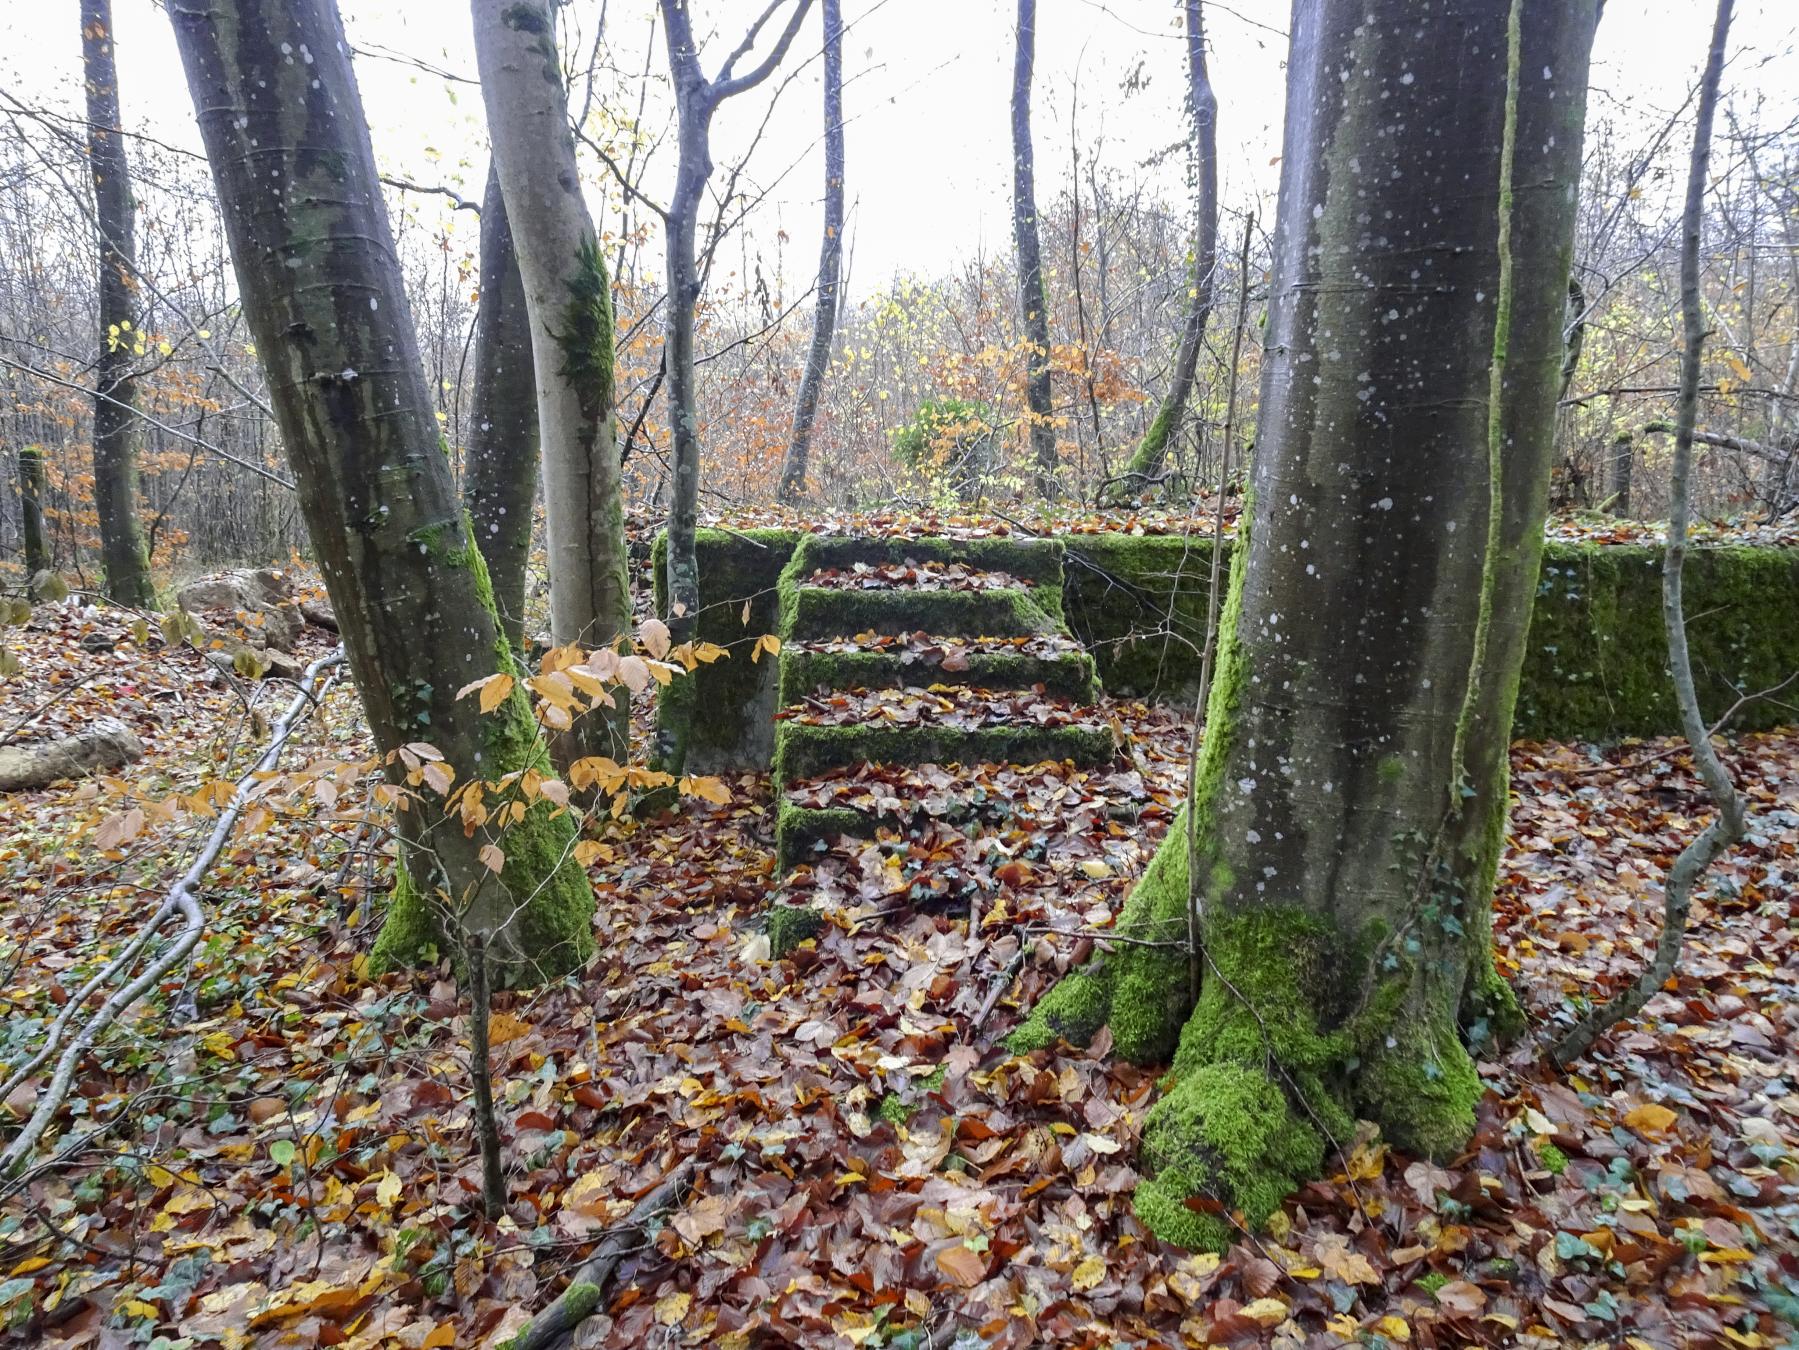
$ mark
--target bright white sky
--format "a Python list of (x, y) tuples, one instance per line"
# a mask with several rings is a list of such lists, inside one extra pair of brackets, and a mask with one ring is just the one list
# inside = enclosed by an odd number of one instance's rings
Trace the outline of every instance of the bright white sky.
[[(900, 272), (936, 274), (978, 253), (1010, 247), (1010, 157), (1008, 111), (1014, 5), (1008, 0), (844, 0), (851, 289), (864, 295)], [(1102, 164), (1174, 198), (1184, 193), (1180, 158), (1146, 171), (1142, 159), (1183, 136), (1184, 55), (1176, 0), (1040, 0), (1035, 117), (1039, 196), (1046, 202), (1069, 178), (1071, 125), (1078, 129), (1083, 163), (1098, 149)], [(1282, 0), (1206, 4), (1212, 75), (1219, 101), (1222, 198), (1228, 209), (1276, 187), (1287, 4)], [(1616, 118), (1633, 146), (1685, 98), (1705, 49), (1714, 5), (1707, 0), (1608, 0), (1594, 65), (1594, 115)], [(478, 90), (366, 55), (357, 68), (383, 171), (480, 195), (487, 154)], [(782, 95), (749, 176), (773, 190), (750, 235), (797, 291), (810, 279), (818, 244), (820, 74), (815, 58)], [(198, 136), (167, 18), (151, 0), (113, 0), (126, 122), (197, 150)], [(0, 0), (0, 83), (23, 101), (75, 110), (81, 101), (77, 0)], [(404, 54), (470, 78), (475, 72), (467, 5), (460, 0), (340, 0), (353, 44)], [(1764, 95), (1784, 121), (1799, 98), (1799, 6), (1792, 0), (1740, 0), (1726, 84), (1741, 108)], [(761, 0), (693, 0), (699, 32), (714, 30), (705, 60), (710, 73), (762, 5)], [(652, 0), (607, 0), (614, 58), (624, 70), (641, 71)], [(727, 166), (761, 116), (771, 84), (724, 107), (715, 124), (715, 161)], [(821, 29), (815, 13), (794, 45), (798, 60), (817, 56)], [(573, 0), (580, 28), (590, 30), (603, 0)], [(1140, 63), (1148, 86), (1127, 98), (1119, 85)], [(672, 153), (648, 183), (652, 195), (665, 196)], [(651, 109), (667, 100), (658, 83)], [(665, 70), (659, 47), (652, 70)]]

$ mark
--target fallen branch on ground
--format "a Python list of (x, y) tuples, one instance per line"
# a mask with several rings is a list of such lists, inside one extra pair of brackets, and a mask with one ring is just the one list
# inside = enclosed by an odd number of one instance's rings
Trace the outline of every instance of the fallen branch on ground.
[(582, 1322), (599, 1309), (605, 1299), (607, 1288), (624, 1257), (636, 1245), (644, 1229), (677, 1207), (692, 1177), (695, 1165), (689, 1161), (682, 1163), (640, 1201), (626, 1218), (607, 1232), (593, 1252), (574, 1273), (566, 1290), (507, 1343), (507, 1350), (547, 1350), (564, 1342)]
[[(56, 1069), (28, 1121), (0, 1154), (0, 1177), (11, 1176), (31, 1152), (66, 1099), (78, 1065), (100, 1036), (134, 1003), (191, 952), (203, 934), (205, 917), (198, 900), (199, 886), (228, 841), (261, 775), (271, 770), (306, 713), (316, 706), (337, 676), (321, 679), (327, 671), (335, 672), (344, 659), (341, 648), (313, 662), (303, 674), (298, 692), (273, 728), (268, 746), (254, 764), (238, 778), (230, 803), (220, 815), (201, 850), (152, 915), (118, 953), (69, 1000), (49, 1030), (44, 1046), (0, 1086), (0, 1099), (9, 1094), (62, 1046)], [(171, 943), (134, 978), (114, 991), (91, 1015), (64, 1048), (62, 1042), (77, 1013), (97, 990), (130, 968), (163, 925), (175, 913), (181, 916), (183, 928)]]

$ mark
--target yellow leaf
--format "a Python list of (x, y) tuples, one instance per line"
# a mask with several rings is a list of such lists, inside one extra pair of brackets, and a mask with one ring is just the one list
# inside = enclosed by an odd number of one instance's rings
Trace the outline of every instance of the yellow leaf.
[(730, 800), (730, 791), (717, 777), (684, 776), (680, 781), (679, 790), (682, 795), (693, 796), (718, 804), (728, 804)]
[(1651, 1103), (1638, 1106), (1627, 1112), (1623, 1119), (1625, 1124), (1641, 1135), (1658, 1135), (1666, 1132), (1677, 1119), (1677, 1113), (1665, 1106)]
[(130, 1315), (153, 1321), (160, 1320), (160, 1310), (152, 1304), (136, 1299), (124, 1299), (114, 1307)]
[(672, 1327), (678, 1325), (684, 1321), (688, 1313), (691, 1302), (691, 1294), (686, 1292), (676, 1292), (665, 1296), (657, 1301), (654, 1311), (657, 1321), (662, 1325)]
[(514, 686), (514, 676), (501, 672), (482, 682), (479, 698), (479, 705), (481, 712), (488, 713), (499, 707), (510, 695)]
[(1286, 1321), (1289, 1315), (1289, 1307), (1277, 1298), (1259, 1298), (1240, 1309), (1240, 1315), (1265, 1328), (1270, 1328)]
[(1102, 879), (1111, 875), (1111, 868), (1105, 860), (1091, 858), (1082, 861), (1079, 865), (1080, 871), (1090, 879)]
[(1072, 1272), (1072, 1283), (1075, 1290), (1084, 1292), (1098, 1286), (1104, 1279), (1107, 1273), (1107, 1267), (1105, 1261), (1097, 1255), (1090, 1255), (1080, 1262)]
[(531, 1030), (531, 1024), (504, 1011), (492, 1015), (489, 1022), (489, 1045), (495, 1047), (503, 1045), (527, 1035)]
[(1411, 1329), (1403, 1319), (1394, 1315), (1388, 1315), (1381, 1318), (1376, 1325), (1376, 1329), (1390, 1340), (1409, 1342), (1411, 1338)]
[(376, 1197), (378, 1204), (385, 1208), (391, 1208), (400, 1198), (403, 1186), (400, 1178), (390, 1170), (384, 1172), (378, 1181), (376, 1189)]
[(12, 1268), (10, 1275), (15, 1277), (31, 1273), (50, 1265), (49, 1259), (42, 1256), (34, 1256), (23, 1259)]

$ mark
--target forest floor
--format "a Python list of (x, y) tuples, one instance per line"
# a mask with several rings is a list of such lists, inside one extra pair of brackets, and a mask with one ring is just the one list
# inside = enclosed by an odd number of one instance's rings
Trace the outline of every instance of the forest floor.
[[(989, 770), (985, 787), (1005, 823), (975, 841), (927, 822), (907, 837), (841, 844), (791, 881), (775, 876), (767, 776), (729, 778), (731, 801), (619, 828), (593, 863), (600, 954), (580, 977), (497, 1003), (494, 1040), (512, 1203), (503, 1221), (482, 1219), (469, 1104), (466, 999), (447, 970), (370, 981), (365, 970), (386, 875), (358, 828), (360, 801), (273, 817), (238, 835), (207, 883), (208, 936), (186, 976), (163, 987), (85, 1069), (73, 1101), (78, 1124), (111, 1127), (81, 1155), (32, 1172), (0, 1209), (0, 1315), (20, 1340), (48, 1346), (495, 1346), (549, 1300), (590, 1242), (686, 1159), (697, 1182), (667, 1229), (627, 1260), (610, 1301), (577, 1345), (878, 1346), (970, 1345), (1779, 1346), (1799, 1331), (1799, 732), (1734, 737), (1725, 756), (1751, 794), (1752, 833), (1707, 880), (1675, 987), (1568, 1076), (1547, 1069), (1538, 1038), (1487, 1059), (1479, 1133), (1464, 1157), (1437, 1167), (1356, 1137), (1275, 1221), (1219, 1258), (1162, 1247), (1131, 1216), (1132, 1160), (1157, 1077), (1092, 1050), (1010, 1058), (999, 1043), (1034, 999), (1106, 929), (1167, 825), (1182, 784), (1189, 728), (1169, 711), (1110, 703), (1126, 751), (1112, 770)], [(18, 1063), (59, 1001), (171, 884), (200, 827), (153, 822), (122, 855), (104, 856), (86, 833), (128, 790), (153, 799), (247, 762), (257, 738), (237, 694), (192, 652), (141, 648), (121, 620), (67, 601), (10, 635), (25, 669), (0, 692), (0, 737), (54, 698), (31, 727), (74, 726), (103, 711), (129, 721), (150, 749), (115, 788), (92, 784), (9, 798), (0, 832), (0, 1063)], [(1498, 955), (1545, 1038), (1573, 994), (1592, 995), (1634, 973), (1656, 931), (1662, 870), (1705, 818), (1701, 790), (1676, 743), (1517, 746), (1515, 805), (1497, 905)], [(760, 916), (780, 896), (823, 904), (830, 924), (788, 961), (769, 961)], [(352, 693), (340, 689), (288, 759), (365, 753)], [(0, 1112), (28, 1114), (37, 1088), (27, 1083)]]

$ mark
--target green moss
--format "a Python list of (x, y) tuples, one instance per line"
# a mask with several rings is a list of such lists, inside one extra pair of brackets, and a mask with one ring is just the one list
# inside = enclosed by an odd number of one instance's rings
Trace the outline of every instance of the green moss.
[(805, 861), (818, 844), (840, 836), (862, 836), (871, 834), (879, 823), (876, 818), (857, 810), (846, 808), (817, 809), (797, 806), (783, 798), (777, 808), (777, 865), (783, 869), (789, 869)]
[(1436, 1271), (1430, 1271), (1417, 1279), (1417, 1284), (1434, 1298), (1443, 1287), (1450, 1283), (1450, 1279), (1446, 1274)]
[[(796, 531), (769, 529), (737, 531), (702, 529), (695, 534), (706, 601), (696, 621), (695, 639), (725, 647), (729, 657), (700, 667), (679, 683), (680, 693), (660, 692), (659, 724), (675, 698), (691, 700), (686, 766), (697, 773), (767, 768), (773, 752), (778, 662), (764, 654), (758, 662), (750, 659), (756, 638), (780, 631), (776, 585), (801, 536)], [(667, 616), (666, 535), (657, 535), (652, 558), (657, 613)]]
[[(1143, 1160), (1152, 1175), (1137, 1187), (1133, 1202), (1140, 1220), (1162, 1240), (1190, 1249), (1224, 1252), (1239, 1236), (1234, 1217), (1252, 1231), (1264, 1224), (1290, 1194), (1322, 1168), (1325, 1140), (1310, 1123), (1296, 1115), (1281, 1088), (1260, 1067), (1225, 1061), (1202, 1066), (1182, 1078), (1149, 1112), (1143, 1138)], [(1189, 1197), (1209, 1198), (1216, 1212), (1199, 1212), (1187, 1204)]]
[(1565, 1153), (1551, 1141), (1541, 1141), (1535, 1145), (1535, 1152), (1544, 1169), (1553, 1175), (1560, 1176), (1565, 1172), (1569, 1161)]
[(1070, 725), (1042, 727), (1030, 724), (1002, 725), (969, 730), (948, 726), (875, 724), (815, 725), (789, 721), (779, 724), (773, 770), (776, 784), (785, 785), (837, 767), (862, 763), (909, 764), (1003, 763), (1034, 764), (1046, 761), (1069, 761), (1088, 769), (1112, 760), (1116, 746), (1107, 726)]
[(905, 1125), (916, 1109), (897, 1093), (889, 1092), (883, 1096), (876, 1113), (879, 1118), (896, 1126)]
[[(1666, 665), (1666, 643), (1661, 614), (1661, 550), (1655, 546), (1547, 544), (1526, 650), (1514, 730), (1519, 737), (1599, 740), (1678, 733), (1678, 714)], [(1708, 547), (1690, 551), (1683, 579), (1692, 662), (1701, 705), (1708, 719), (1718, 717), (1742, 694), (1772, 687), (1799, 667), (1799, 549)], [(1765, 699), (1741, 709), (1732, 726), (1764, 730), (1792, 719), (1789, 707)]]
[(1041, 684), (1048, 693), (1088, 703), (1098, 694), (1093, 661), (1085, 652), (1072, 651), (1048, 657), (1013, 651), (967, 652), (965, 668), (955, 671), (889, 651), (822, 652), (794, 648), (782, 653), (780, 701), (783, 706), (794, 704), (819, 689), (838, 690), (868, 689), (944, 684), (993, 689), (1027, 689)]
[(602, 256), (594, 239), (585, 237), (578, 248), (575, 272), (567, 285), (569, 296), (563, 307), (563, 331), (552, 334), (564, 356), (559, 375), (576, 391), (585, 421), (595, 427), (611, 414), (614, 396), (614, 321), (610, 285)]
[(1007, 588), (969, 591), (861, 590), (795, 585), (783, 602), (783, 639), (807, 640), (846, 637), (867, 631), (890, 636), (922, 632), (942, 636), (1018, 637), (1057, 632), (1062, 628), (1059, 594), (1054, 588), (1011, 589)]
[(1478, 1072), (1461, 1039), (1452, 1010), (1425, 988), (1418, 997), (1403, 999), (1397, 1013), (1372, 1026), (1360, 1049), (1361, 1061), (1353, 1080), (1354, 1097), (1361, 1115), (1380, 1123), (1386, 1138), (1400, 1149), (1441, 1161), (1453, 1157), (1467, 1142), (1475, 1127), (1475, 1107), (1484, 1091)]
[(765, 922), (765, 930), (769, 938), (771, 957), (782, 959), (789, 955), (804, 942), (816, 936), (823, 926), (823, 915), (813, 907), (780, 904), (773, 907), (768, 911)]

